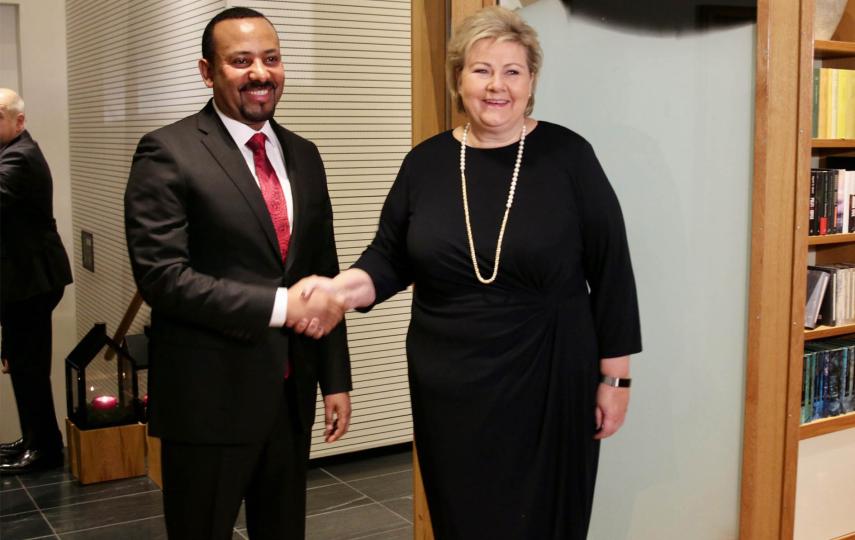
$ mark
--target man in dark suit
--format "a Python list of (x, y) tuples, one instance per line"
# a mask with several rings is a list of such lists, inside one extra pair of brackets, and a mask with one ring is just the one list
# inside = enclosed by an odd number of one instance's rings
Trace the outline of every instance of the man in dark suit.
[[(318, 381), (324, 396), (327, 442), (342, 437), (349, 423), (351, 378), (344, 325), (336, 326), (345, 312), (341, 300), (331, 296), (302, 298), (299, 279), (315, 274), (333, 276), (338, 272), (331, 208), (322, 161), (315, 145), (280, 126), (272, 118), (284, 84), (279, 38), (271, 22), (254, 10), (232, 7), (214, 17), (204, 31), (199, 69), (205, 84), (213, 90), (213, 98), (199, 113), (143, 136), (135, 153), (125, 196), (126, 233), (134, 275), (142, 296), (151, 307), (149, 390), (150, 431), (162, 439), (163, 496), (169, 538), (229, 538), (243, 498), (250, 538), (302, 538), (304, 534), (306, 471)], [(304, 319), (313, 321), (301, 336), (287, 328)]]
[(10, 374), (16, 401), (22, 436), (18, 441), (0, 444), (0, 474), (20, 473), (62, 465), (62, 437), (56, 421), (50, 376), (52, 359), (52, 312), (62, 297), (65, 285), (72, 282), (70, 264), (56, 227), (53, 211), (53, 185), (49, 167), (38, 145), (26, 130), (23, 100), (12, 90), (0, 88), (0, 262), (0, 324), (2, 328), (2, 369)]

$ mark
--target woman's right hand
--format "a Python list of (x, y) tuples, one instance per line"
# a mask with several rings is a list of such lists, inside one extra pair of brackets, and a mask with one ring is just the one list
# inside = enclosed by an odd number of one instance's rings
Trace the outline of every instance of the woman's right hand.
[[(335, 278), (314, 275), (304, 278), (294, 286), (299, 287), (301, 296), (306, 299), (310, 298), (313, 292), (317, 290), (322, 290), (328, 294), (340, 296), (343, 300), (346, 310), (369, 306), (375, 302), (376, 294), (373, 282), (370, 277), (365, 271), (355, 268), (351, 268), (338, 274)], [(295, 332), (302, 333), (309, 327), (312, 322), (301, 318), (293, 328)]]

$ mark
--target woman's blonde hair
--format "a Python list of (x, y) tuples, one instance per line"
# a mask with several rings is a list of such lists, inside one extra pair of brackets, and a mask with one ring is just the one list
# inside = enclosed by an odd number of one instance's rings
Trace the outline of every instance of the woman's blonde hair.
[(515, 12), (499, 7), (486, 7), (463, 20), (454, 33), (447, 46), (446, 68), (446, 79), (451, 98), (460, 113), (464, 113), (465, 109), (458, 88), (459, 76), (465, 64), (466, 57), (474, 44), (481, 39), (492, 39), (498, 42), (511, 42), (521, 44), (526, 51), (528, 67), (533, 79), (533, 88), (524, 115), (530, 115), (534, 107), (534, 88), (542, 62), (543, 53), (535, 30), (530, 26)]

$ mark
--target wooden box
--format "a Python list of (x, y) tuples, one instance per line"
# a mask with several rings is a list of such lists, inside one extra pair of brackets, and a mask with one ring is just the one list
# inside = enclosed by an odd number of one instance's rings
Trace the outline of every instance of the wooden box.
[(83, 484), (88, 484), (113, 480), (146, 475), (145, 452), (145, 426), (141, 424), (133, 424), (86, 430), (80, 430), (71, 420), (66, 419), (68, 446), (68, 458), (72, 475)]

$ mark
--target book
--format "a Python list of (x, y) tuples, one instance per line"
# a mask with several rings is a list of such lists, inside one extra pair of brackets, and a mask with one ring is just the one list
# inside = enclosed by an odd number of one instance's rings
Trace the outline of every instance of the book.
[(827, 372), (827, 393), (825, 401), (825, 417), (836, 416), (840, 415), (842, 411), (840, 400), (842, 357), (844, 353), (844, 348), (836, 347), (827, 351)]
[(820, 76), (818, 98), (818, 133), (817, 137), (820, 139), (829, 139), (828, 118), (829, 120), (828, 107), (829, 68), (820, 68)]
[(855, 137), (855, 133), (850, 133), (848, 127), (850, 116), (855, 115), (855, 105), (851, 102), (849, 89), (852, 82), (853, 71), (846, 69), (837, 69), (837, 94), (835, 98), (837, 101), (837, 132), (836, 134), (838, 139), (850, 139)]
[(802, 403), (801, 418), (803, 423), (831, 416), (855, 412), (855, 334), (841, 337), (805, 343), (803, 360)]
[(810, 196), (808, 199), (808, 235), (815, 236), (819, 234), (819, 226), (817, 225), (816, 212), (816, 185), (818, 173), (816, 169), (810, 169)]
[(812, 329), (816, 327), (823, 298), (824, 298), (829, 279), (829, 273), (816, 269), (808, 269), (807, 276), (807, 289), (804, 327)]
[(839, 68), (821, 68), (815, 67), (813, 73), (812, 89), (813, 99), (811, 112), (812, 116), (812, 137), (820, 139), (850, 139), (855, 138), (855, 70)]
[(855, 70), (845, 70), (847, 73), (847, 91), (844, 98), (848, 112), (845, 117), (845, 138), (850, 139), (855, 139)]
[(833, 233), (839, 233), (843, 232), (844, 218), (848, 216), (848, 212), (844, 212), (844, 208), (845, 192), (844, 178), (840, 175), (838, 170), (831, 171), (833, 185), (834, 185), (834, 195), (833, 199), (834, 205), (834, 228)]
[(828, 282), (825, 293), (821, 302), (819, 314), (817, 320), (817, 324), (829, 326), (836, 326), (837, 322), (835, 317), (837, 296), (837, 275), (838, 269), (831, 266), (809, 266), (808, 270), (819, 270), (828, 273)]
[(823, 235), (827, 234), (827, 204), (826, 191), (827, 185), (826, 176), (822, 170), (818, 169), (814, 169), (816, 176), (816, 235)]
[(828, 68), (828, 83), (826, 100), (828, 100), (828, 134), (827, 138), (832, 139), (838, 138), (837, 114), (838, 104), (837, 100), (838, 94), (839, 73), (838, 69)]
[(819, 128), (819, 109), (820, 87), (820, 67), (813, 67), (813, 82), (812, 91), (813, 95), (812, 100), (812, 138), (818, 138)]

